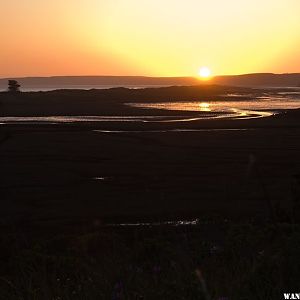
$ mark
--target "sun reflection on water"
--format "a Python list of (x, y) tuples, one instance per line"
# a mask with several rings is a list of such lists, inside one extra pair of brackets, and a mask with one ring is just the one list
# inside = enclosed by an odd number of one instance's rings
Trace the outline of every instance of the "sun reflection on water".
[(203, 102), (199, 104), (200, 110), (200, 111), (205, 112), (211, 112), (211, 107), (210, 107), (211, 105), (209, 103)]

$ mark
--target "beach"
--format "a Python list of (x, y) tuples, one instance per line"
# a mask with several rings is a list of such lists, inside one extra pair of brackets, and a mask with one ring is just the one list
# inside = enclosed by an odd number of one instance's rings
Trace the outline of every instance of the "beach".
[[(122, 90), (95, 91), (57, 91), (45, 93), (25, 93), (15, 96), (1, 94), (1, 118), (23, 116), (24, 120), (2, 122), (1, 129), (2, 208), (1, 213), (3, 222), (36, 222), (79, 221), (108, 223), (113, 222), (183, 220), (214, 215), (239, 219), (245, 216), (266, 218), (270, 215), (269, 200), (275, 206), (291, 207), (300, 172), (299, 154), (300, 136), (299, 110), (284, 110), (268, 117), (242, 118), (192, 119), (203, 112), (145, 109), (124, 105), (128, 100), (138, 102), (150, 101), (146, 97), (152, 89), (141, 91)], [(217, 87), (197, 90), (192, 89), (153, 89), (151, 98), (159, 101), (171, 97), (177, 101), (194, 98), (197, 92), (203, 101), (207, 101), (227, 92), (228, 88)], [(101, 120), (84, 121), (26, 120), (27, 117), (64, 116), (102, 116)], [(240, 91), (239, 101), (249, 100), (249, 89)], [(145, 120), (144, 115), (163, 118), (166, 122)], [(127, 117), (137, 115), (138, 119), (123, 121)], [(231, 96), (223, 96), (223, 101), (229, 100)], [(182, 122), (182, 117), (192, 120)], [(117, 120), (110, 119), (118, 116)]]

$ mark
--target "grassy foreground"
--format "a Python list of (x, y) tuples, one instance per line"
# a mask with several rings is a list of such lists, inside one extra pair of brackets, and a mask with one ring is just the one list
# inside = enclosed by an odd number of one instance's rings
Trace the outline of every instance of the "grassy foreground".
[(21, 234), (13, 230), (1, 236), (0, 299), (112, 299), (214, 299), (218, 300), (233, 299), (281, 299), (285, 291), (294, 291), (299, 286), (300, 272), (300, 226), (291, 224), (262, 224), (256, 221), (239, 223), (235, 222), (211, 220), (194, 226), (172, 227), (165, 226), (145, 228), (117, 228), (99, 227), (92, 230), (82, 230), (80, 234), (71, 233), (67, 234), (54, 233), (42, 236)]

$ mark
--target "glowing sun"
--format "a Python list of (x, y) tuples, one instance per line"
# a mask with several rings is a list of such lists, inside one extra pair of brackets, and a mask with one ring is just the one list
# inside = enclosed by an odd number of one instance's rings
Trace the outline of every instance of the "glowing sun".
[(212, 74), (211, 70), (207, 67), (202, 67), (199, 69), (199, 73), (198, 73), (201, 79), (206, 79), (206, 80), (211, 78)]

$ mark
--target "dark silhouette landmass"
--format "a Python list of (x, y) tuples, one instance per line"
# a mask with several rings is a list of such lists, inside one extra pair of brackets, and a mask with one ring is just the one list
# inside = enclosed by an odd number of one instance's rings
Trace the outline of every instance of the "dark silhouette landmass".
[(282, 110), (280, 114), (270, 117), (247, 120), (218, 119), (183, 122), (83, 122), (79, 123), (15, 122), (7, 123), (7, 117), (72, 116), (146, 116), (198, 115), (197, 112), (146, 110), (124, 104), (131, 102), (179, 101), (216, 99), (241, 101), (253, 99), (257, 102), (263, 96), (280, 93), (281, 97), (288, 91), (291, 97), (298, 97), (299, 89), (263, 89), (228, 87), (213, 85), (138, 89), (115, 88), (104, 90), (58, 90), (46, 92), (0, 93), (0, 162), (1, 170), (0, 191), (1, 195), (0, 226), (0, 283), (1, 299), (115, 299), (258, 299), (281, 299), (283, 291), (294, 291), (299, 284), (300, 179), (300, 110)]
[[(2, 199), (2, 215), (27, 218), (33, 213), (41, 218), (66, 217), (66, 214), (83, 218), (87, 215), (91, 218), (139, 217), (147, 215), (160, 218), (209, 214), (213, 212), (226, 215), (266, 214), (266, 197), (271, 197), (273, 201), (286, 204), (293, 178), (300, 173), (300, 166), (297, 162), (299, 153), (299, 110), (294, 110), (270, 117), (250, 120), (215, 119), (209, 120), (193, 120), (200, 112), (192, 112), (142, 109), (125, 105), (129, 102), (185, 101), (198, 99), (202, 101), (217, 99), (224, 101), (232, 100), (230, 94), (235, 94), (234, 101), (240, 101), (259, 98), (267, 93), (271, 96), (272, 90), (215, 86), (202, 86), (135, 89), (118, 88), (103, 90), (60, 90), (45, 92), (33, 92), (13, 94), (5, 92), (0, 93), (0, 117), (31, 116), (150, 116), (187, 116), (193, 118), (188, 122), (138, 122), (107, 121), (64, 124), (28, 123), (1, 124), (1, 140), (7, 140), (0, 146), (1, 167), (3, 176), (0, 187), (6, 191)], [(253, 177), (248, 178), (247, 171), (253, 156), (257, 162)], [(178, 128), (199, 130), (194, 132), (163, 132)], [(93, 180), (98, 177), (106, 180)]]
[(21, 87), (19, 83), (15, 80), (8, 80), (8, 91), (11, 93), (16, 93), (20, 92), (20, 87)]
[[(203, 86), (179, 86), (155, 88), (136, 89), (120, 88), (102, 89), (80, 90), (72, 89), (58, 90), (43, 92), (30, 92), (22, 93), (17, 97), (5, 92), (0, 93), (0, 101), (1, 105), (0, 116), (38, 116), (61, 115), (126, 115), (130, 115), (134, 114), (138, 115), (145, 114), (145, 110), (137, 109), (124, 105), (125, 103), (144, 102), (151, 102), (186, 101), (198, 99), (202, 101), (207, 100), (229, 100), (233, 98), (224, 94), (239, 93), (240, 97), (234, 97), (233, 100), (248, 100), (252, 97), (263, 93), (258, 90), (248, 88), (226, 87), (211, 85)], [(153, 114), (172, 114), (172, 112), (165, 111), (161, 112), (156, 110)]]
[[(57, 89), (64, 88), (85, 88), (107, 86), (142, 86), (179, 86), (207, 84), (207, 82), (194, 77), (156, 77), (134, 76), (55, 76), (51, 77), (35, 77), (13, 78), (6, 78), (0, 79), (0, 89), (3, 89), (7, 87), (7, 81), (10, 79), (17, 79), (23, 88), (53, 88)], [(208, 82), (211, 84), (252, 87), (299, 87), (300, 83), (300, 73), (286, 74), (258, 73), (256, 74), (251, 74), (227, 76), (216, 76)]]
[(212, 81), (216, 84), (227, 85), (257, 87), (300, 87), (300, 73), (283, 74), (261, 73), (254, 74), (250, 74), (230, 76), (218, 76)]
[[(24, 88), (37, 87), (53, 87), (58, 88), (73, 87), (77, 87), (106, 86), (161, 86), (184, 85), (188, 85), (199, 84), (199, 80), (195, 78), (189, 77), (155, 77), (133, 76), (55, 76), (51, 77), (34, 77), (16, 78)], [(0, 88), (7, 86), (7, 78), (3, 79), (0, 79)]]

